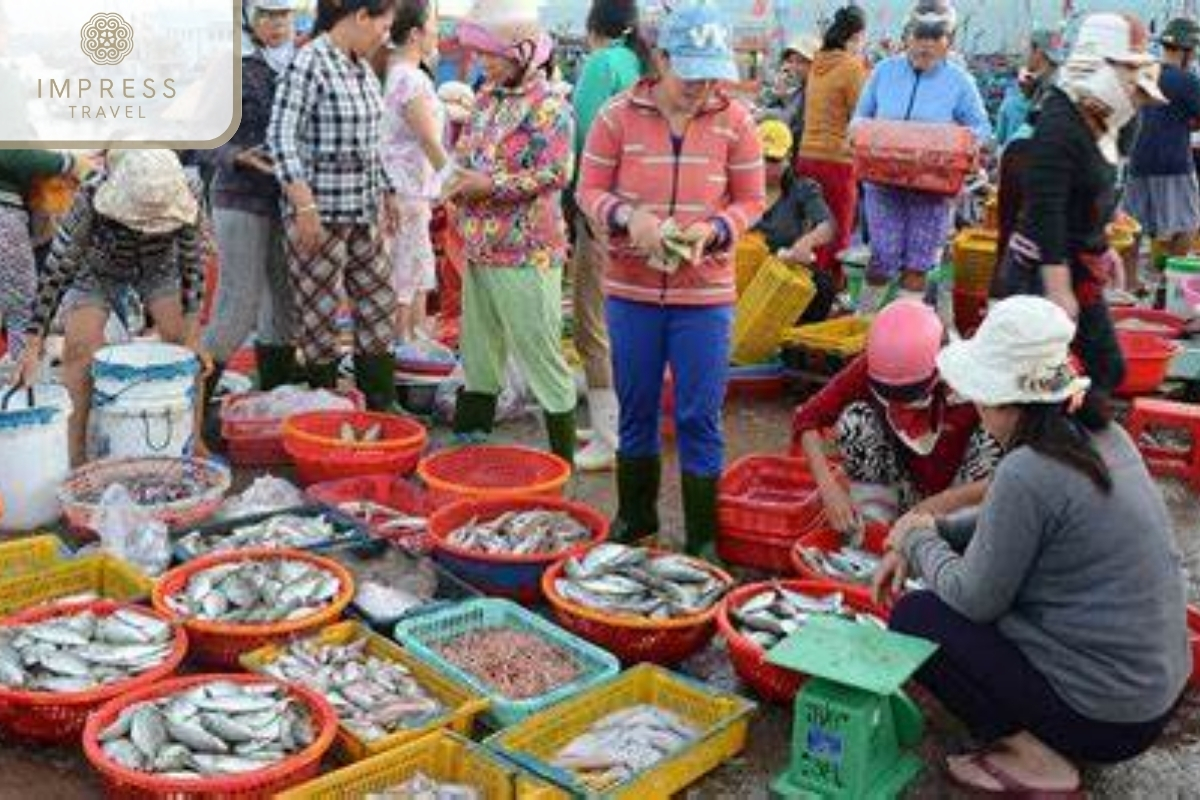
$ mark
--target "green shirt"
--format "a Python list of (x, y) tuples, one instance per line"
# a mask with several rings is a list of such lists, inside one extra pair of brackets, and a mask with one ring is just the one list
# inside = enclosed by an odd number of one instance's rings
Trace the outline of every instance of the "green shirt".
[(578, 82), (574, 90), (573, 99), (576, 117), (576, 154), (581, 157), (591, 125), (607, 102), (633, 85), (642, 76), (642, 65), (636, 53), (623, 41), (618, 41), (608, 46), (593, 52), (585, 59)]

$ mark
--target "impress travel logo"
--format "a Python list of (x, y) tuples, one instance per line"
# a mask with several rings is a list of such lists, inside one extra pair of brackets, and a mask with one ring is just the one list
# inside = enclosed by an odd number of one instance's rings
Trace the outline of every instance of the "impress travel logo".
[(53, 12), (23, 0), (0, 0), (0, 108), (0, 147), (42, 147), (78, 149), (121, 147), (213, 148), (229, 140), (241, 121), (241, 0), (55, 0)]

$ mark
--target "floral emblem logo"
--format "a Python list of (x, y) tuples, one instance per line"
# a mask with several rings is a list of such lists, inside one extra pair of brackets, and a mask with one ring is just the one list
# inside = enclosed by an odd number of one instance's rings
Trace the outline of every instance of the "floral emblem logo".
[(133, 29), (118, 13), (102, 13), (94, 15), (81, 29), (81, 49), (96, 65), (117, 65), (133, 51)]

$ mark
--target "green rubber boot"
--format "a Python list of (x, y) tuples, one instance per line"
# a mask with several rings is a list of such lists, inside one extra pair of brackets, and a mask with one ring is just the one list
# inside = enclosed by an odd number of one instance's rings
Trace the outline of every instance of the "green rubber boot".
[(456, 404), (453, 428), (457, 440), (463, 443), (482, 442), (487, 440), (494, 428), (498, 399), (497, 395), (464, 391), (459, 392)]
[(390, 352), (381, 354), (359, 354), (354, 357), (356, 383), (366, 399), (367, 408), (371, 411), (391, 414), (400, 413), (397, 398), (395, 379), (395, 362)]
[(291, 384), (300, 372), (298, 366), (295, 348), (289, 345), (268, 345), (256, 344), (255, 349), (258, 368), (258, 378), (259, 386), (262, 391), (268, 391), (283, 385)]
[(684, 551), (690, 555), (698, 556), (710, 561), (715, 561), (715, 543), (718, 530), (718, 479), (701, 477), (684, 473), (682, 477), (682, 491), (686, 538)]
[(630, 544), (658, 535), (660, 526), (657, 509), (661, 478), (661, 458), (657, 456), (632, 458), (618, 456), (617, 463), (618, 513), (611, 526), (610, 537), (615, 542)]
[(576, 416), (574, 410), (560, 414), (544, 413), (550, 451), (564, 460), (573, 467), (576, 448)]
[(337, 389), (339, 370), (337, 361), (321, 363), (311, 363), (307, 365), (306, 373), (309, 386), (314, 389)]

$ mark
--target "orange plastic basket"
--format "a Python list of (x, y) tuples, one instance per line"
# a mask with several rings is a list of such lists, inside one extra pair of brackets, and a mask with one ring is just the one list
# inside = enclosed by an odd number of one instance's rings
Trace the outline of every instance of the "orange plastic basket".
[[(802, 549), (815, 549), (826, 553), (837, 551), (843, 544), (843, 535), (838, 531), (828, 526), (806, 534), (794, 543), (791, 553), (791, 565), (794, 572), (801, 578), (830, 582), (848, 589), (861, 589), (861, 586), (843, 581), (838, 581), (815, 570), (803, 557), (801, 553)], [(862, 548), (872, 554), (882, 556), (885, 550), (885, 543), (890, 531), (888, 524), (872, 522), (867, 524)]]
[[(567, 558), (557, 562), (546, 571), (542, 580), (542, 590), (561, 626), (610, 651), (624, 663), (650, 662), (664, 666), (673, 666), (704, 647), (714, 634), (718, 604), (700, 614), (667, 620), (654, 620), (632, 616), (618, 616), (582, 606), (566, 600), (555, 588), (555, 582), (563, 575)], [(699, 559), (694, 559), (696, 564), (703, 567), (732, 586), (734, 582), (728, 573)], [(666, 554), (664, 550), (649, 549), (652, 554)]]
[[(316, 777), (320, 772), (322, 759), (334, 742), (338, 725), (337, 714), (325, 699), (309, 689), (293, 684), (284, 684), (264, 677), (240, 673), (236, 674), (209, 674), (184, 677), (148, 686), (113, 699), (96, 711), (89, 719), (83, 733), (84, 754), (103, 779), (106, 797), (124, 800), (142, 800), (148, 798), (242, 800), (266, 798)], [(196, 779), (182, 779), (131, 770), (120, 766), (105, 755), (98, 742), (99, 734), (116, 720), (122, 711), (135, 704), (177, 694), (214, 680), (248, 685), (273, 684), (281, 686), (311, 712), (316, 739), (309, 747), (266, 769), (238, 775)]]
[(417, 473), (429, 490), (430, 508), (436, 508), (462, 500), (492, 500), (544, 496), (560, 496), (571, 475), (571, 465), (553, 454), (531, 448), (517, 446), (481, 445), (441, 451), (425, 458), (418, 466)]
[[(188, 632), (192, 653), (196, 661), (215, 667), (237, 668), (242, 655), (266, 645), (281, 642), (319, 629), (337, 620), (354, 597), (354, 581), (350, 572), (337, 561), (297, 550), (257, 548), (206, 556), (191, 561), (166, 573), (156, 584), (151, 597), (154, 608), (185, 627)], [(183, 589), (193, 574), (217, 565), (250, 560), (271, 560), (276, 559), (303, 561), (334, 574), (341, 583), (340, 592), (327, 607), (304, 618), (274, 623), (232, 624), (180, 617), (168, 606), (167, 599)]]
[[(295, 463), (300, 483), (307, 485), (337, 479), (378, 474), (409, 474), (415, 469), (428, 440), (428, 434), (424, 426), (412, 419), (395, 415), (364, 412), (331, 411), (300, 414), (287, 418), (283, 425), (283, 447)], [(345, 442), (340, 437), (340, 428), (347, 423), (357, 431), (377, 424), (382, 430), (380, 441), (371, 442)]]
[[(59, 693), (19, 690), (0, 686), (0, 729), (13, 741), (29, 741), (47, 744), (68, 743), (77, 739), (91, 713), (112, 698), (160, 681), (173, 674), (184, 660), (188, 646), (186, 631), (175, 625), (171, 651), (162, 664), (128, 679), (81, 692)], [(122, 608), (167, 622), (166, 616), (144, 607), (104, 600), (86, 602), (56, 604), (28, 610), (6, 618), (0, 627), (10, 627), (35, 623), (54, 618), (90, 611), (99, 616), (108, 616)]]

